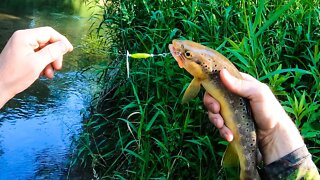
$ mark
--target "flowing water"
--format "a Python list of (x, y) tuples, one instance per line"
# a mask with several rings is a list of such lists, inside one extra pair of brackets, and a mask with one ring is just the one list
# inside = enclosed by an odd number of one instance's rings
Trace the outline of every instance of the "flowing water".
[[(43, 78), (37, 81), (28, 89), (15, 97), (7, 103), (5, 107), (0, 110), (0, 179), (66, 179), (70, 169), (68, 163), (69, 159), (73, 152), (72, 144), (81, 130), (82, 116), (89, 104), (96, 87), (94, 79), (94, 74), (89, 71), (83, 72), (81, 71), (94, 63), (89, 60), (84, 58), (79, 48), (75, 48), (75, 50), (64, 58), (64, 66), (63, 70), (56, 73), (54, 79), (50, 80)], [(88, 33), (88, 29), (91, 24), (88, 19), (79, 15), (62, 12), (56, 9), (46, 10), (32, 8), (25, 12), (12, 9), (10, 11), (0, 5), (0, 46), (1, 50), (13, 31), (17, 29), (31, 28), (43, 26), (51, 26), (66, 36), (72, 43), (76, 47), (80, 45), (83, 37)], [(76, 174), (72, 177), (79, 179), (85, 179), (83, 174)]]

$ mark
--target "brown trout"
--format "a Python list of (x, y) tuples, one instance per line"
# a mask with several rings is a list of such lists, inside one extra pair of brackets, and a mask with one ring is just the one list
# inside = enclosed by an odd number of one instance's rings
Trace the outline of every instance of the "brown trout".
[(202, 45), (201, 44), (186, 40), (173, 40), (169, 47), (171, 53), (178, 63), (179, 67), (187, 70), (194, 77), (186, 91), (181, 102), (185, 103), (195, 97), (198, 93), (202, 84), (206, 91), (220, 103), (221, 108), (220, 112), (224, 120), (227, 127), (231, 130), (234, 135), (234, 139), (228, 146), (224, 155), (223, 161), (223, 165), (227, 167), (240, 165), (240, 179), (260, 179), (257, 169), (257, 142), (255, 129), (255, 125), (250, 112), (250, 107), (246, 98), (235, 95), (226, 89), (220, 80), (219, 71), (226, 68), (230, 73), (237, 78), (242, 79), (240, 72), (237, 69), (226, 57), (214, 50)]

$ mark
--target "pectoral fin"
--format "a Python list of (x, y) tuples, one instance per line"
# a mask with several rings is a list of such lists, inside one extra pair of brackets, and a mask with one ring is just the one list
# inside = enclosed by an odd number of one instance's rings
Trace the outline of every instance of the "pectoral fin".
[(194, 78), (191, 82), (187, 89), (186, 90), (182, 99), (182, 102), (183, 104), (189, 102), (192, 98), (196, 97), (200, 90), (201, 84), (200, 80), (196, 78)]
[(234, 148), (229, 144), (227, 147), (227, 148), (224, 154), (222, 163), (223, 167), (227, 168), (228, 167), (235, 167), (239, 165), (239, 159), (237, 154)]

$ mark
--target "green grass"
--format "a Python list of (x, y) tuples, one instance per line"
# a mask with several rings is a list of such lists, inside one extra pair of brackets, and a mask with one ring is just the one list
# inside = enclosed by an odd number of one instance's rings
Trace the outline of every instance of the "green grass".
[(93, 103), (92, 116), (85, 121), (82, 135), (79, 140), (77, 156), (74, 161), (92, 169), (96, 177), (104, 178), (135, 179), (224, 179), (226, 174), (219, 164), (226, 144), (209, 122), (202, 101), (203, 92), (188, 105), (181, 105), (181, 97), (191, 79), (190, 75), (178, 66), (172, 57), (156, 57), (145, 60), (136, 60), (130, 59), (131, 71), (130, 79), (126, 79), (125, 57), (116, 53), (128, 50), (132, 53), (137, 52), (160, 53), (168, 52), (168, 44), (175, 38), (188, 39), (199, 42), (217, 50), (226, 56), (242, 71), (250, 74), (269, 85), (298, 127), (308, 146), (318, 167), (320, 154), (319, 141), (320, 123), (319, 101), (320, 89), (320, 54), (318, 49), (320, 38), (320, 14), (319, 1), (295, 0), (286, 1), (270, 0), (245, 1), (183, 0), (174, 1), (154, 0), (113, 0), (106, 3), (98, 31), (99, 36), (114, 44), (109, 48), (111, 62), (103, 72), (103, 78), (100, 82), (104, 88)]

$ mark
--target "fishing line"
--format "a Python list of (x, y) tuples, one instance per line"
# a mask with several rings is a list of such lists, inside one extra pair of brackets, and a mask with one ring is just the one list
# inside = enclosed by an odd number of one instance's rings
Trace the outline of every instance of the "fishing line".
[[(126, 64), (127, 74), (127, 78), (131, 77), (130, 76), (130, 72), (129, 57), (135, 59), (144, 59), (156, 57), (165, 57), (170, 54), (172, 53), (163, 53), (157, 54), (141, 53), (136, 53), (130, 54), (128, 50), (127, 49), (126, 54), (111, 52), (105, 52), (106, 54), (110, 54), (117, 55), (126, 56)], [(74, 47), (74, 49), (81, 48), (81, 45), (77, 45), (79, 46)]]
[(157, 56), (160, 57), (165, 57), (171, 53), (152, 54), (144, 53), (138, 53), (130, 54), (129, 51), (127, 51), (126, 56), (126, 62), (127, 74), (127, 78), (131, 77), (130, 76), (130, 72), (129, 57), (133, 58), (134, 59), (143, 59), (157, 57)]

